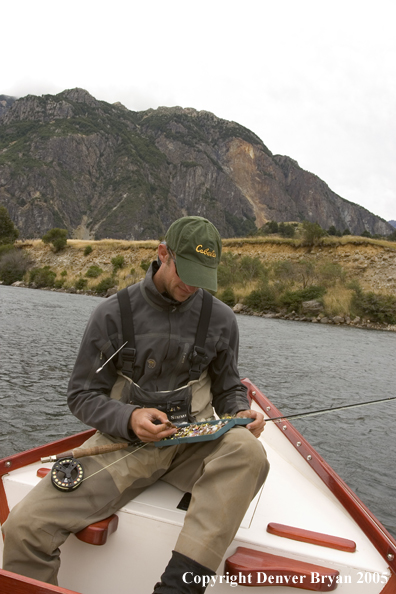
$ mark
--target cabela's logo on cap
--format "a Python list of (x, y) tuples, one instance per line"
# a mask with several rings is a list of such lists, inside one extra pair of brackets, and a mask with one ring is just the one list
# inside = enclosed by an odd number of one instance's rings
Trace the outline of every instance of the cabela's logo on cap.
[(210, 257), (216, 258), (217, 257), (215, 251), (210, 251), (210, 248), (203, 249), (203, 245), (201, 244), (199, 244), (196, 248), (196, 252), (198, 252)]

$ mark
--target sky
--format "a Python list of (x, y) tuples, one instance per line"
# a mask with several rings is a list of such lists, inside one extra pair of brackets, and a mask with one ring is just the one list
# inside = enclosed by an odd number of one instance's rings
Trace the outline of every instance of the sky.
[(339, 195), (366, 208), (386, 220), (396, 219), (396, 41), (395, 29), (396, 5), (393, 0), (202, 0), (196, 2), (185, 0), (114, 0), (110, 1), (73, 0), (63, 3), (46, 0), (0, 1), (2, 22), (0, 77), (0, 94), (15, 96), (54, 94), (76, 87), (84, 88), (97, 99), (111, 103), (119, 101), (133, 111), (175, 105), (209, 111), (221, 118), (234, 121), (252, 130), (274, 154), (287, 155), (297, 161), (302, 168), (318, 175)]

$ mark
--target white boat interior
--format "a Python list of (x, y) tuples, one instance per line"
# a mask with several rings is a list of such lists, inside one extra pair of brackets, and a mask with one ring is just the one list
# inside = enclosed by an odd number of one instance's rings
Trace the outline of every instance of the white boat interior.
[[(259, 585), (266, 587), (266, 594), (290, 594), (294, 591), (302, 592), (335, 590), (341, 594), (376, 594), (388, 590), (387, 584), (393, 574), (384, 555), (380, 553), (349, 512), (313, 469), (308, 458), (299, 451), (299, 445), (285, 438), (285, 433), (291, 429), (290, 423), (277, 424), (270, 422), (266, 426), (262, 438), (271, 466), (270, 473), (264, 486), (251, 504), (233, 542), (217, 572), (216, 581), (208, 586), (208, 592), (232, 592), (238, 578), (238, 592), (250, 593), (249, 572), (254, 573)], [(178, 507), (184, 493), (164, 482), (159, 481), (117, 512), (118, 526), (112, 534), (105, 535), (105, 543), (98, 546), (80, 540), (72, 534), (62, 548), (59, 585), (83, 594), (102, 594), (115, 591), (119, 594), (150, 594), (169, 560), (186, 512)], [(41, 479), (36, 475), (39, 468), (51, 468), (52, 464), (37, 462), (12, 471), (2, 477), (10, 510)], [(307, 575), (304, 582), (295, 576), (293, 584), (286, 571), (282, 576), (271, 570), (278, 565), (262, 565), (258, 573), (254, 559), (254, 552), (278, 556)], [(232, 559), (238, 551), (243, 552), (246, 567), (242, 573), (233, 571)], [(317, 566), (338, 571), (332, 582), (320, 583), (322, 578)], [(299, 530), (313, 533), (304, 541), (289, 537), (291, 532), (301, 538)], [(395, 544), (385, 531), (383, 538), (389, 540), (389, 548)], [(347, 543), (343, 551), (333, 547), (343, 545), (342, 538)], [(275, 533), (268, 532), (268, 525), (275, 526)], [(288, 537), (276, 534), (285, 531)], [(262, 410), (254, 402), (252, 406)]]

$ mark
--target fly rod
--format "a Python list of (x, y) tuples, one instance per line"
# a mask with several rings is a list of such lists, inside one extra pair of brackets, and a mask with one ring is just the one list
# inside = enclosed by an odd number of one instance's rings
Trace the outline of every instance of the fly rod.
[[(79, 458), (87, 456), (92, 456), (110, 453), (124, 449), (132, 445), (136, 445), (135, 443), (125, 442), (119, 442), (121, 443), (116, 443), (90, 447), (79, 447), (69, 451), (41, 458), (41, 463), (54, 462), (66, 458)], [(167, 420), (164, 424), (168, 428), (177, 428), (174, 424)]]
[(396, 396), (383, 399), (369, 401), (362, 403), (353, 404), (336, 407), (305, 412), (303, 413), (298, 413), (269, 418), (264, 419), (266, 422), (285, 421), (291, 419), (306, 418), (304, 417), (319, 415), (341, 410), (345, 410), (350, 408), (354, 408), (366, 406), (396, 400)]

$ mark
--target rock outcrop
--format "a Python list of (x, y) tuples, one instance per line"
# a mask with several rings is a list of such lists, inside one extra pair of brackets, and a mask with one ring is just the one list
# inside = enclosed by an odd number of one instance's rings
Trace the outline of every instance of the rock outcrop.
[(223, 237), (244, 236), (269, 220), (281, 222), (307, 220), (318, 223), (326, 229), (333, 225), (341, 231), (348, 227), (352, 233), (390, 234), (393, 230), (390, 224), (362, 208), (338, 196), (318, 177), (303, 170), (289, 157), (274, 155), (254, 133), (236, 123), (223, 120), (208, 112), (178, 107), (134, 112), (117, 103), (112, 105), (96, 99), (83, 89), (72, 89), (54, 96), (28, 96), (18, 100), (0, 95), (0, 204), (5, 206), (23, 238), (40, 237), (52, 227), (68, 228), (70, 237), (83, 238), (148, 239), (161, 237), (174, 219), (187, 214), (197, 214), (207, 217), (217, 225)]

